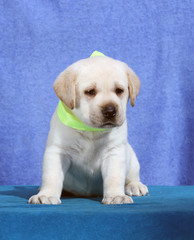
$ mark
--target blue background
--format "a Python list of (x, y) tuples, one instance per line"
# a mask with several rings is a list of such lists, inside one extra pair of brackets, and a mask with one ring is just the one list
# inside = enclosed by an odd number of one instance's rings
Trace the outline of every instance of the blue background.
[(149, 0), (133, 0), (127, 1), (121, 0), (93, 1), (85, 0), (79, 1), (45, 0), (41, 1), (13, 0), (0, 1), (0, 184), (40, 184), (41, 178), (41, 164), (48, 132), (50, 119), (58, 101), (52, 88), (53, 83), (58, 74), (75, 61), (88, 57), (95, 50), (101, 51), (106, 55), (126, 62), (137, 74), (141, 80), (141, 89), (134, 108), (128, 105), (128, 128), (129, 141), (134, 148), (141, 164), (141, 178), (144, 183), (154, 185), (171, 185), (194, 184), (194, 110), (193, 106), (194, 102), (194, 1), (190, 0), (165, 0), (161, 1)]

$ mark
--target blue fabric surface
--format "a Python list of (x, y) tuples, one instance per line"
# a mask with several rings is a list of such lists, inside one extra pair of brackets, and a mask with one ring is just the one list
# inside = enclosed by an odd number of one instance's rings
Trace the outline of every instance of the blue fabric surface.
[(27, 200), (31, 195), (37, 193), (37, 187), (27, 186), (0, 186), (0, 240), (44, 239), (51, 240), (60, 239), (91, 239), (95, 240), (112, 238), (111, 239), (116, 240), (121, 239), (140, 240), (161, 240), (175, 239), (178, 240), (194, 240), (194, 186), (180, 186), (176, 187), (168, 186), (153, 186), (149, 187), (150, 195), (143, 197), (133, 197), (135, 204), (123, 205), (102, 205), (99, 198), (85, 198), (63, 197), (61, 205), (54, 206), (50, 205), (28, 205)]
[(10, 0), (6, 1), (2, 0), (0, 4), (0, 127), (0, 184), (20, 184), (39, 185), (41, 180), (41, 164), (49, 126), (49, 121), (58, 101), (52, 88), (53, 83), (58, 74), (70, 64), (80, 59), (88, 57), (95, 50), (101, 51), (106, 55), (126, 62), (137, 74), (140, 78), (142, 84), (135, 108), (128, 107), (129, 139), (137, 154), (141, 165), (141, 177), (143, 182), (147, 184), (166, 185), (194, 184), (194, 124), (194, 66), (194, 0), (165, 0), (161, 1), (149, 0), (132, 0), (128, 1), (120, 0), (94, 1), (86, 0), (80, 1), (60, 0), (56, 1), (50, 0), (44, 1)]

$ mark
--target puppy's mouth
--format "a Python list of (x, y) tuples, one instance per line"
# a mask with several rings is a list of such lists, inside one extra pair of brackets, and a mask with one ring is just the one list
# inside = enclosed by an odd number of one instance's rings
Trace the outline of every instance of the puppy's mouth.
[(99, 128), (113, 128), (119, 126), (118, 124), (112, 121), (104, 121), (99, 123), (98, 121), (98, 123), (95, 121), (96, 122), (92, 121), (91, 120), (92, 124), (91, 126)]
[(104, 123), (99, 127), (102, 128), (113, 128), (119, 125), (115, 124), (117, 123), (110, 122), (106, 122)]

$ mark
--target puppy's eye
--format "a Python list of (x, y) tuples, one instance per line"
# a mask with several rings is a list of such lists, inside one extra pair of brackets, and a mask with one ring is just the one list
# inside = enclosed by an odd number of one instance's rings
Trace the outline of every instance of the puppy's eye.
[(115, 92), (117, 95), (121, 95), (124, 91), (124, 90), (120, 88), (116, 88)]
[(96, 94), (96, 90), (94, 89), (90, 89), (92, 90), (85, 90), (84, 94), (85, 92), (85, 95), (91, 96), (95, 96)]

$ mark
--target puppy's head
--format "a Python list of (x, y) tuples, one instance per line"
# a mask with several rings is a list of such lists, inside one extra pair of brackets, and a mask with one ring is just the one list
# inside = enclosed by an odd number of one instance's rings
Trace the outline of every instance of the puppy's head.
[(54, 84), (54, 89), (56, 94), (62, 102), (63, 101), (81, 121), (90, 126), (100, 128), (109, 128), (122, 125), (126, 116), (126, 108), (129, 97), (131, 100), (131, 105), (134, 106), (135, 100), (138, 94), (140, 86), (140, 81), (136, 74), (124, 63), (108, 57), (94, 57), (81, 60), (73, 64), (59, 75)]

